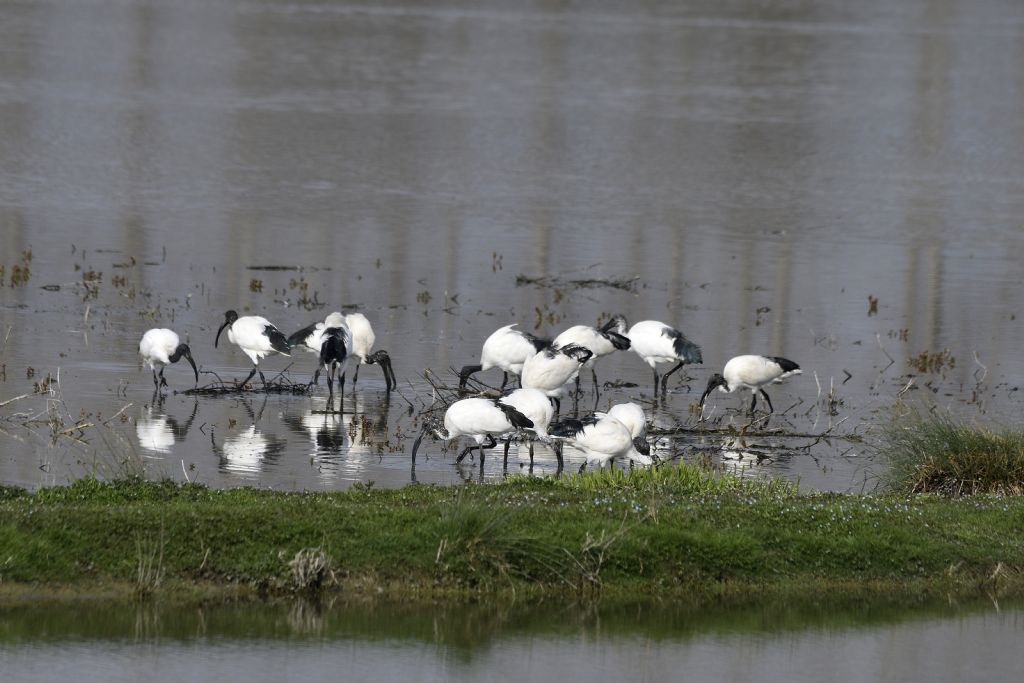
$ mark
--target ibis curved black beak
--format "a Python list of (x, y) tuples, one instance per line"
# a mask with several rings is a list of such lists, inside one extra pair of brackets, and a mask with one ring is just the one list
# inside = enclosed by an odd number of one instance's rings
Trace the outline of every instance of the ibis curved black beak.
[(184, 355), (193, 369), (195, 377), (195, 385), (198, 386), (198, 370), (196, 364), (192, 355), (190, 349), (185, 351)]
[(411, 456), (411, 460), (414, 465), (416, 461), (416, 456), (419, 448), (424, 436), (427, 432), (427, 429), (424, 429), (415, 440), (413, 444)]
[(699, 404), (702, 409), (707, 396), (717, 387), (722, 387), (727, 386), (723, 376), (716, 373), (709, 380), (707, 386), (700, 399)]
[(369, 364), (379, 364), (383, 372), (386, 384), (386, 391), (389, 392), (397, 388), (397, 380), (392, 369), (390, 357), (386, 350), (379, 350), (366, 359)]
[(226, 320), (220, 327), (217, 332), (215, 340), (215, 349), (218, 345), (219, 339), (221, 333), (230, 323)]

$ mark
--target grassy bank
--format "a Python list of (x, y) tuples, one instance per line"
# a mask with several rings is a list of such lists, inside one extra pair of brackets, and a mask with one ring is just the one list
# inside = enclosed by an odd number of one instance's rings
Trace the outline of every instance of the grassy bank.
[(1024, 551), (1024, 501), (1017, 498), (980, 497), (952, 500), (930, 497), (802, 495), (785, 483), (744, 481), (685, 466), (638, 471), (629, 475), (596, 473), (557, 480), (514, 479), (502, 484), (448, 488), (412, 486), (397, 490), (356, 490), (327, 493), (284, 493), (247, 489), (223, 491), (170, 483), (80, 481), (71, 486), (39, 490), (0, 489), (0, 596), (97, 592), (190, 596), (279, 594), (294, 591), (327, 591), (356, 596), (430, 600), (511, 593), (522, 596), (636, 596), (696, 599), (727, 596), (844, 591), (855, 593), (1020, 593)]

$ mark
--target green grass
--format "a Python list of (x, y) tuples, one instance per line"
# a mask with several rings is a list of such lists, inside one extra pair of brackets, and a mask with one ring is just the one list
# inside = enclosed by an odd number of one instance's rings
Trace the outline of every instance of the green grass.
[(204, 591), (213, 586), (236, 595), (240, 588), (260, 594), (337, 590), (344, 595), (432, 600), (509, 593), (521, 596), (695, 599), (842, 591), (861, 593), (1020, 593), (1024, 555), (1024, 499), (987, 496), (953, 499), (932, 496), (799, 494), (792, 485), (774, 480), (743, 480), (685, 465), (616, 473), (598, 472), (555, 479), (512, 478), (504, 483), (447, 488), (415, 485), (395, 490), (364, 489), (329, 493), (286, 493), (251, 489), (217, 490), (165, 482), (80, 480), (73, 485), (28, 492), (7, 488), (0, 495), (0, 594), (19, 591), (100, 592), (110, 587), (139, 596)]
[(972, 495), (980, 493), (1020, 495), (1024, 490), (1024, 431), (1006, 428), (1000, 429), (960, 421), (948, 414), (940, 411), (925, 413), (915, 411), (898, 417), (885, 429), (881, 451), (888, 465), (887, 483), (893, 490), (909, 493), (939, 493), (947, 495)]

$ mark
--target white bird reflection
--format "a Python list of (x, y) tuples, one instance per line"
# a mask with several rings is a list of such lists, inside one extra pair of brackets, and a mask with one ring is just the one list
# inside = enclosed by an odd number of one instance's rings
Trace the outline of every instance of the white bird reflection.
[(146, 408), (145, 412), (136, 419), (136, 433), (141, 449), (155, 453), (166, 454), (171, 452), (175, 443), (185, 439), (197, 414), (198, 406), (198, 400), (194, 404), (191, 414), (184, 423), (179, 422), (175, 417), (162, 411), (163, 401), (159, 400)]
[(362, 395), (356, 394), (350, 406), (354, 410), (344, 413), (327, 410), (327, 402), (314, 397), (312, 407), (306, 408), (302, 414), (284, 412), (280, 418), (293, 433), (304, 436), (308, 439), (310, 464), (317, 469), (317, 477), (325, 483), (340, 480), (363, 481), (366, 469), (371, 466), (378, 466), (388, 450), (388, 403), (386, 399), (375, 405), (366, 403)]
[(252, 420), (252, 424), (246, 428), (226, 436), (218, 447), (213, 431), (210, 432), (211, 445), (214, 452), (219, 458), (219, 468), (221, 472), (248, 475), (257, 475), (264, 471), (269, 464), (283, 453), (286, 447), (286, 441), (270, 434), (266, 434), (257, 427), (266, 404), (265, 398), (258, 413), (254, 414), (248, 402), (242, 402)]

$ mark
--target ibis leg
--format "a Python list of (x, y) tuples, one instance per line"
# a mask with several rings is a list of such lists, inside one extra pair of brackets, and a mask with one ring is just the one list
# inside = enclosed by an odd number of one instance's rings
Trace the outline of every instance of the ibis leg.
[(768, 404), (769, 408), (769, 414), (774, 412), (772, 404), (768, 395), (763, 388), (759, 390), (760, 393)]
[(255, 364), (253, 368), (247, 377), (241, 383), (239, 388), (244, 389), (244, 387), (253, 377), (256, 373), (258, 368)]
[(662, 377), (662, 392), (666, 391), (667, 387), (667, 383), (669, 376), (676, 372), (684, 366), (684, 362), (680, 362), (666, 373)]

